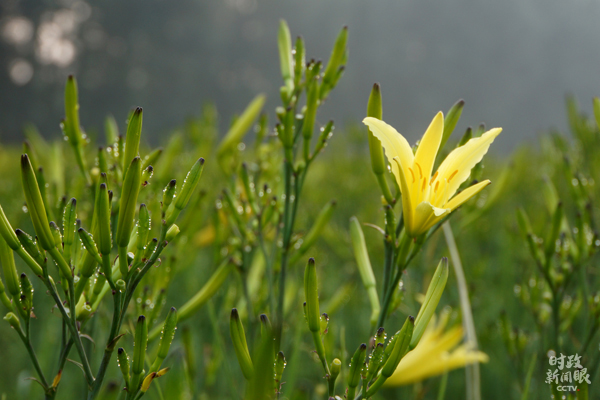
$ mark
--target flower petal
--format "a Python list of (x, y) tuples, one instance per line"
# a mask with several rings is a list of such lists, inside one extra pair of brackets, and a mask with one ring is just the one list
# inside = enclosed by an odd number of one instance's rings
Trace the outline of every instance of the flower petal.
[(449, 208), (439, 208), (434, 206), (428, 202), (420, 202), (415, 209), (414, 224), (413, 228), (407, 226), (409, 235), (415, 237), (423, 233), (438, 220), (442, 218), (442, 216), (451, 211)]
[(469, 187), (458, 194), (446, 203), (444, 207), (449, 209), (453, 211), (469, 199), (475, 195), (485, 187), (492, 182), (489, 180), (485, 180), (474, 185)]
[(410, 191), (408, 187), (407, 176), (406, 177), (404, 166), (400, 162), (399, 157), (394, 157), (392, 160), (392, 166), (395, 166), (398, 171), (396, 176), (399, 181), (399, 185), (402, 193), (402, 202), (404, 221), (405, 226), (407, 229), (407, 233), (414, 225), (414, 206), (412, 200)]
[(414, 156), (411, 148), (407, 140), (391, 126), (380, 120), (372, 117), (368, 117), (363, 120), (364, 124), (368, 126), (374, 136), (380, 140), (385, 151), (385, 153), (391, 165), (393, 174), (394, 174), (399, 182), (399, 170), (397, 165), (391, 161), (396, 157), (398, 157), (400, 162), (405, 168), (413, 166)]
[(444, 125), (444, 118), (442, 112), (438, 112), (431, 122), (428, 128), (425, 132), (419, 144), (415, 157), (414, 162), (419, 165), (423, 175), (428, 181), (431, 176), (434, 163), (438, 152), (442, 137)]
[(438, 169), (439, 175), (438, 179), (442, 181), (448, 179), (447, 198), (451, 198), (459, 187), (469, 176), (472, 168), (479, 163), (488, 150), (490, 145), (502, 130), (501, 128), (494, 128), (484, 133), (481, 137), (471, 139), (464, 145), (452, 151), (442, 163)]

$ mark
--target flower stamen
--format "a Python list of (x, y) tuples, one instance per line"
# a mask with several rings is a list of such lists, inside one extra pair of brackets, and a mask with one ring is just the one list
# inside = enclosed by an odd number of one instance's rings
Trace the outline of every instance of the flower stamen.
[(412, 183), (416, 182), (415, 181), (415, 175), (413, 171), (409, 166), (408, 168), (411, 173), (412, 177)]
[(448, 184), (454, 176), (458, 173), (458, 170), (455, 170), (449, 177), (447, 181), (448, 181)]

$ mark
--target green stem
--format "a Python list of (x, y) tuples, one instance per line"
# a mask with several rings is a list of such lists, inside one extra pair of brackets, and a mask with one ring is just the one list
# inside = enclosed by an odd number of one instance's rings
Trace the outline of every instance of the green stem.
[(22, 329), (15, 329), (22, 341), (25, 346), (40, 380), (43, 386), (45, 391), (48, 391), (48, 384), (43, 372), (40, 366), (38, 359), (34, 350), (31, 344), (29, 333), (29, 321), (25, 321), (26, 331), (27, 332), (23, 332)]

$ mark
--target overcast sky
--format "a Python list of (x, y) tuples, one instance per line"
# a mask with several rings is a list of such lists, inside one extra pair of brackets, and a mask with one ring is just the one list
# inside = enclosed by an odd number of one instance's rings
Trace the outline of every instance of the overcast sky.
[(259, 92), (267, 93), (270, 112), (278, 103), (279, 73), (276, 39), (279, 18), (288, 20), (293, 36), (302, 35), (306, 40), (307, 56), (326, 60), (339, 28), (349, 26), (349, 58), (345, 75), (318, 117), (321, 122), (334, 118), (339, 126), (363, 119), (369, 92), (374, 81), (382, 84), (385, 120), (414, 142), (438, 110), (446, 111), (459, 97), (467, 101), (459, 129), (485, 122), (488, 127), (502, 126), (505, 132), (498, 138), (498, 148), (511, 149), (521, 140), (533, 138), (539, 131), (554, 127), (565, 130), (564, 95), (574, 93), (584, 110), (591, 110), (591, 98), (600, 94), (600, 0), (505, 0), (501, 1), (449, 0), (331, 0), (287, 1), (277, 0), (171, 1), (139, 0), (127, 1), (113, 0), (44, 2), (35, 0), (2, 0), (1, 13), (0, 76), (0, 141), (21, 140), (21, 125), (32, 120), (46, 136), (60, 135), (58, 124), (63, 115), (62, 94), (65, 76), (74, 72), (79, 79), (82, 123), (86, 129), (101, 128), (104, 116), (110, 112), (122, 122), (132, 106), (144, 106), (144, 132), (157, 138), (199, 111), (204, 101), (216, 102), (223, 126)]

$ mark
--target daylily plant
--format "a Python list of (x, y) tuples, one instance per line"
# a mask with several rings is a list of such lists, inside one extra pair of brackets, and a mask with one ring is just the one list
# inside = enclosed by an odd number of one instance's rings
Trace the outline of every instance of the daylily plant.
[(442, 111), (437, 113), (422, 138), (415, 154), (406, 139), (391, 126), (380, 120), (372, 117), (367, 117), (363, 121), (381, 142), (391, 166), (392, 172), (396, 178), (402, 194), (404, 222), (407, 234), (411, 237), (416, 237), (424, 233), (447, 215), (492, 182), (485, 180), (471, 186), (454, 196), (462, 183), (468, 178), (473, 167), (479, 163), (488, 150), (490, 145), (502, 129), (494, 128), (477, 137), (470, 140), (464, 145), (453, 150), (441, 164), (432, 177), (433, 166), (441, 143), (444, 127), (444, 119)]

